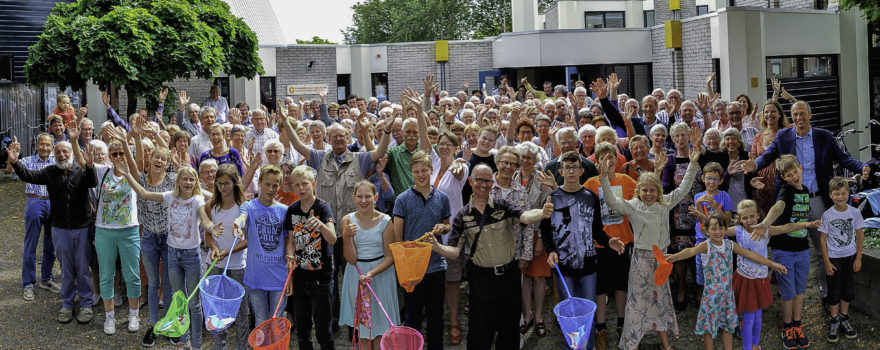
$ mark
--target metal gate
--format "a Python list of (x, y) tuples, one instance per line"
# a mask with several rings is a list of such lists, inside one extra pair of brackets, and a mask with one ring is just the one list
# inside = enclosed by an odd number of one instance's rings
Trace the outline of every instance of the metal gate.
[[(11, 140), (15, 135), (21, 145), (21, 157), (35, 154), (36, 136), (47, 131), (41, 125), (44, 119), (43, 104), (43, 91), (24, 84), (0, 85), (0, 134), (0, 141), (7, 137)], [(4, 148), (7, 143), (3, 142)]]

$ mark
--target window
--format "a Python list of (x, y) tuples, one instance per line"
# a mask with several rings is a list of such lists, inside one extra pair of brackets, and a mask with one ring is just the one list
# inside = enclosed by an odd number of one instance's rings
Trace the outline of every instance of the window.
[(260, 103), (268, 108), (270, 112), (275, 112), (276, 106), (276, 94), (275, 77), (260, 77)]
[(700, 6), (696, 6), (697, 16), (704, 15), (709, 13), (708, 6), (709, 5), (698, 5)]
[(0, 55), (0, 80), (12, 80), (13, 64), (13, 55)]
[(337, 91), (336, 93), (337, 97), (336, 99), (338, 104), (347, 104), (347, 97), (350, 93), (350, 86), (351, 74), (337, 74)]
[(220, 95), (225, 98), (228, 102), (230, 99), (230, 77), (219, 77), (214, 79), (214, 83), (212, 84), (219, 86), (220, 90)]
[(825, 10), (828, 9), (829, 4), (828, 0), (815, 0), (815, 9), (821, 10)]
[(625, 28), (625, 23), (624, 12), (585, 12), (585, 28), (588, 29), (615, 28)]
[(644, 27), (649, 28), (649, 27), (653, 27), (655, 25), (654, 18), (654, 10), (645, 10), (647, 11), (643, 11), (644, 23)]
[(775, 78), (806, 78), (832, 76), (837, 75), (836, 70), (835, 56), (789, 56), (787, 57), (767, 57), (766, 62), (767, 76)]
[[(380, 101), (387, 100), (388, 92), (387, 88), (388, 86), (388, 73), (371, 73), (372, 96), (377, 97)], [(365, 96), (366, 99), (369, 96)]]

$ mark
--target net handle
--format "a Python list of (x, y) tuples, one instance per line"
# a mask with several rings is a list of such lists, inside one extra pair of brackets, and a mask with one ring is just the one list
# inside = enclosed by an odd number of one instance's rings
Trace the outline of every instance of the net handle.
[(567, 294), (570, 299), (572, 296), (568, 287), (560, 270), (557, 262), (557, 264), (554, 264), (554, 267), (558, 273), (561, 281)]
[(201, 281), (205, 279), (213, 268), (219, 259), (214, 259), (212, 263), (206, 271), (204, 275), (200, 278), (199, 282), (191, 293), (186, 300), (188, 304), (189, 302), (194, 296), (199, 289), (198, 285), (202, 282)]
[[(394, 323), (388, 314), (381, 301), (377, 295), (373, 290), (371, 286), (371, 283), (368, 282), (364, 284), (366, 284), (371, 293), (374, 297), (379, 305), (385, 316), (389, 322), (390, 325), (394, 326)], [(360, 269), (356, 264), (354, 264), (355, 267), (361, 276), (363, 274)]]
[(276, 317), (277, 314), (280, 308), (281, 303), (283, 299), (287, 297), (285, 292), (288, 285), (291, 279), (294, 268), (289, 268), (289, 272), (283, 287), (282, 290), (281, 296), (279, 299), (278, 303), (276, 304), (276, 308), (272, 315), (272, 317)]
[(226, 276), (229, 264), (231, 260), (231, 256), (233, 253), (234, 248), (237, 242), (238, 236), (233, 234), (234, 239), (229, 249), (229, 252), (226, 258), (226, 264), (223, 271), (222, 275)]

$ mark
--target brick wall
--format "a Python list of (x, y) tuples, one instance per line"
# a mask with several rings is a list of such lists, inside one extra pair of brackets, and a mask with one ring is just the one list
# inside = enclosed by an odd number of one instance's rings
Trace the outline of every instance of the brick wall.
[[(666, 92), (672, 85), (673, 70), (671, 55), (672, 50), (665, 48), (665, 31), (663, 27), (651, 29), (652, 43), (652, 58), (653, 80), (653, 86), (656, 88), (661, 88)], [(654, 13), (656, 17), (657, 12)]]
[(710, 18), (706, 17), (682, 22), (682, 28), (684, 80), (684, 90), (682, 90), (685, 99), (696, 99), (697, 93), (705, 91), (705, 80), (712, 72), (711, 41)]
[[(654, 0), (654, 19), (656, 25), (662, 25), (665, 21), (673, 19), (673, 14), (671, 10), (669, 10), (669, 0)], [(680, 0), (680, 6), (681, 10), (679, 10), (676, 19), (683, 19), (696, 16), (696, 0)]]
[(779, 0), (779, 8), (798, 9), (815, 9), (815, 0)]
[[(422, 80), (428, 74), (435, 74), (435, 81), (439, 83), (440, 69), (440, 64), (434, 60), (434, 43), (410, 43), (389, 45), (387, 49), (388, 67), (388, 91), (389, 99), (396, 101), (404, 88), (411, 87), (420, 92), (424, 90)], [(446, 64), (446, 89), (453, 93), (458, 90), (462, 89), (462, 84), (465, 79), (469, 81), (471, 89), (477, 87), (478, 71), (492, 69), (491, 41), (472, 41), (470, 42), (451, 42), (449, 47), (450, 53), (449, 60)]]
[(747, 6), (758, 7), (767, 7), (767, 0), (736, 0), (735, 5), (738, 6), (743, 7)]
[[(276, 97), (281, 98), (287, 97), (287, 86), (291, 84), (328, 84), (328, 102), (335, 102), (337, 84), (336, 45), (292, 45), (285, 48), (276, 48)], [(302, 95), (306, 99), (317, 99), (318, 95)], [(310, 61), (316, 61), (311, 68), (307, 68)]]
[[(199, 104), (209, 97), (212, 81), (203, 79), (195, 78), (186, 79), (182, 78), (175, 79), (170, 85), (178, 91), (185, 90), (193, 103), (199, 103)], [(117, 112), (121, 117), (125, 114), (128, 102), (128, 96), (123, 86), (119, 91), (117, 108)], [(141, 97), (137, 104), (137, 108), (143, 108), (145, 105), (145, 100)], [(166, 109), (171, 108), (176, 110), (177, 106), (166, 106)]]

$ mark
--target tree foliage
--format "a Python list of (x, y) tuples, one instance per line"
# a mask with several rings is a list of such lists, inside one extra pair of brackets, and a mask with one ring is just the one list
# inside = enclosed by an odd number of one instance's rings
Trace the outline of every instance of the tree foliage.
[(317, 36), (312, 36), (314, 37), (310, 40), (306, 40), (296, 39), (296, 43), (299, 44), (321, 44), (336, 45), (337, 43), (329, 41), (328, 39), (321, 38)]
[[(511, 0), (438, 0), (432, 1), (410, 0), (365, 0), (352, 6), (354, 12), (353, 25), (343, 30), (344, 41), (348, 44), (385, 43), (394, 42), (448, 40), (475, 39), (497, 35), (512, 30)], [(538, 0), (539, 11), (543, 12), (553, 6), (559, 0)]]
[(872, 22), (877, 21), (880, 17), (880, 3), (876, 0), (840, 0), (840, 10), (847, 10), (855, 7), (860, 8), (863, 12), (863, 16), (868, 22)]
[(235, 77), (253, 77), (264, 72), (257, 51), (257, 36), (241, 18), (232, 15), (228, 5), (220, 0), (80, 0), (73, 3), (58, 3), (48, 18), (37, 43), (30, 47), (24, 71), (30, 84), (39, 85), (52, 82), (81, 89), (90, 80), (101, 86), (124, 86), (129, 96), (128, 113), (133, 113), (139, 97), (147, 97), (149, 105), (154, 105), (159, 91), (176, 78), (189, 78), (193, 76), (203, 79), (211, 79), (221, 71)]

